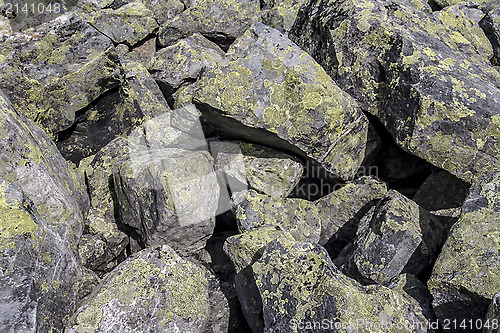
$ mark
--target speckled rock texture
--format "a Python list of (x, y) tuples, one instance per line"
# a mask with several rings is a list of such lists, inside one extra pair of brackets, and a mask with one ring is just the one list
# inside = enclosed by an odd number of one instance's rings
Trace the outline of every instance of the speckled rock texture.
[(70, 319), (65, 332), (163, 332), (168, 333), (178, 331), (190, 333), (201, 332), (207, 321), (209, 309), (208, 288), (208, 281), (203, 270), (191, 262), (181, 258), (167, 244), (160, 247), (149, 248), (137, 253), (121, 264), (109, 275), (103, 280)]
[(498, 225), (500, 210), (500, 203), (498, 193), (500, 186), (500, 174), (497, 172), (486, 175), (476, 182), (471, 188), (468, 196), (462, 207), (462, 211), (458, 221), (454, 224), (439, 256), (436, 262), (428, 285), (434, 299), (433, 303), (436, 314), (439, 319), (455, 319), (459, 320), (483, 318), (496, 291), (500, 290), (499, 268), (500, 262), (498, 250)]
[[(383, 1), (365, 0), (356, 2), (350, 1), (319, 0), (309, 2), (300, 13), (290, 34), (291, 39), (315, 58), (340, 87), (358, 100), (362, 108), (378, 118), (402, 148), (451, 173), (464, 180), (469, 182), (490, 171), (497, 169), (499, 164), (500, 138), (498, 133), (500, 101), (500, 74), (477, 50), (478, 42), (484, 50), (490, 49), (484, 38), (472, 41), (462, 35), (463, 29), (444, 24), (437, 16), (445, 17), (453, 11), (449, 9), (438, 15), (429, 15), (429, 6), (416, 6), (414, 1)], [(451, 19), (454, 23), (470, 25), (466, 20)]]
[(264, 24), (278, 30), (286, 35), (290, 30), (294, 23), (299, 11), (301, 6), (307, 1), (304, 0), (265, 0), (261, 2), (261, 19)]
[(293, 151), (312, 158), (323, 164), (328, 170), (342, 178), (352, 178), (363, 160), (368, 126), (366, 118), (361, 112), (357, 104), (351, 97), (340, 90), (317, 63), (279, 32), (258, 22), (232, 45), (225, 60), (218, 66), (206, 71), (198, 81), (194, 101), (205, 117), (220, 129), (270, 146)]

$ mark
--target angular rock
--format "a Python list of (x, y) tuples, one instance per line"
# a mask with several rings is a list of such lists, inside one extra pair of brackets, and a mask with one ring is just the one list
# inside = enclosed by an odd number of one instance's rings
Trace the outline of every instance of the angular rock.
[(111, 41), (73, 13), (68, 13), (38, 27), (29, 33), (15, 34), (2, 43), (0, 71), (2, 78), (0, 87), (8, 96), (16, 108), (30, 119), (35, 120), (51, 133), (59, 132), (71, 126), (75, 120), (75, 113), (109, 90), (117, 87), (122, 79), (122, 74)]
[(289, 32), (294, 23), (297, 16), (300, 8), (302, 4), (303, 4), (307, 1), (303, 0), (294, 0), (290, 1), (282, 0), (265, 0), (260, 3), (263, 3), (261, 14), (262, 23), (263, 23), (285, 34)]
[(348, 1), (318, 0), (310, 3), (303, 8), (290, 34), (291, 38), (318, 61), (339, 86), (359, 101), (362, 108), (378, 118), (402, 148), (468, 182), (498, 167), (500, 154), (499, 126), (500, 92), (500, 75), (475, 49), (466, 38), (426, 12), (413, 8), (409, 1), (403, 0), (397, 2), (365, 0), (354, 3)]
[(357, 104), (351, 97), (340, 90), (317, 63), (279, 32), (260, 23), (257, 23), (232, 45), (225, 60), (219, 65), (204, 72), (197, 84), (194, 102), (203, 114), (204, 118), (215, 127), (229, 134), (272, 147), (290, 151), (315, 159), (337, 176), (348, 179), (354, 176), (364, 157), (368, 124)]
[(195, 33), (199, 33), (218, 44), (222, 49), (226, 50), (235, 39), (240, 36), (257, 20), (259, 11), (259, 2), (255, 0), (242, 0), (228, 1), (206, 0), (194, 1), (194, 4), (168, 22), (161, 26), (158, 37), (159, 44), (163, 46), (171, 45), (175, 43), (179, 40), (187, 37)]
[(321, 229), (321, 220), (319, 212), (314, 203), (306, 200), (294, 198), (282, 198), (269, 196), (260, 194), (253, 190), (249, 190), (234, 194), (232, 199), (235, 205), (234, 210), (240, 231), (243, 232), (269, 225), (275, 226), (282, 230), (289, 232), (297, 241), (302, 241), (315, 243), (319, 242)]
[(184, 9), (184, 5), (181, 1), (177, 0), (168, 0), (164, 1), (158, 0), (143, 0), (144, 5), (149, 9), (150, 9), (154, 17), (159, 25), (162, 25), (171, 20), (176, 16), (181, 13)]
[(444, 231), (440, 222), (427, 211), (421, 208), (414, 202), (397, 192), (390, 190), (387, 194), (361, 221), (354, 244), (355, 248), (349, 263), (343, 268), (347, 273), (353, 268), (368, 282), (375, 282), (381, 284), (386, 284), (392, 279), (402, 273), (408, 273), (416, 275), (434, 260), (442, 240)]
[(383, 332), (402, 332), (401, 327), (410, 327), (412, 332), (427, 332), (427, 322), (418, 303), (404, 294), (377, 285), (363, 286), (338, 271), (323, 248), (316, 244), (275, 240), (268, 244), (262, 255), (251, 267), (259, 291), (262, 298), (264, 321), (265, 325), (264, 332), (283, 332), (312, 330), (317, 332), (322, 331), (316, 326), (318, 322), (327, 325), (320, 328), (326, 331), (375, 332), (374, 325), (385, 325)]
[(223, 51), (215, 44), (196, 32), (191, 36), (181, 40), (175, 44), (162, 49), (156, 52), (151, 59), (148, 65), (148, 69), (152, 74), (155, 79), (160, 85), (165, 94), (171, 95), (181, 86), (194, 81), (198, 78), (202, 70), (212, 67), (221, 62), (224, 55)]
[(493, 47), (494, 56), (491, 60), (493, 65), (500, 66), (500, 7), (495, 9), (491, 10), (479, 24), (484, 31), (490, 42)]
[(160, 247), (149, 248), (137, 253), (121, 264), (104, 279), (68, 322), (66, 333), (83, 331), (102, 332), (171, 332), (178, 330), (185, 332), (200, 332), (206, 323), (209, 311), (208, 284), (204, 271), (191, 262), (181, 258), (167, 244)]
[(500, 174), (496, 172), (486, 175), (471, 187), (469, 194), (462, 207), (462, 211), (458, 221), (452, 226), (448, 237), (434, 266), (431, 278), (428, 282), (428, 286), (434, 298), (433, 305), (437, 316), (441, 321), (445, 319), (461, 321), (465, 319), (466, 321), (484, 318), (489, 304), (495, 292), (500, 290), (500, 281), (498, 272), (500, 268), (499, 241), (498, 235), (499, 231), (500, 203), (498, 192), (500, 188)]
[(321, 232), (319, 244), (325, 246), (331, 256), (335, 257), (350, 241), (354, 239), (358, 225), (364, 215), (386, 194), (388, 189), (386, 184), (371, 177), (366, 176), (360, 178), (325, 196), (315, 201), (321, 221)]
[(134, 45), (146, 38), (150, 34), (159, 27), (153, 17), (153, 13), (141, 2), (136, 2), (131, 2), (117, 9), (103, 9), (96, 12), (89, 21), (96, 29), (111, 39), (114, 43), (125, 43), (129, 45)]

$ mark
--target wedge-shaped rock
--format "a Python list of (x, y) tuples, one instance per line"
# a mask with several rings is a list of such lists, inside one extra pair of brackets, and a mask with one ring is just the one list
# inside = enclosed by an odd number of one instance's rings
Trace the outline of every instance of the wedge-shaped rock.
[(160, 247), (148, 248), (137, 253), (122, 263), (105, 278), (72, 317), (67, 326), (66, 332), (161, 332), (168, 333), (178, 330), (189, 333), (201, 332), (208, 318), (208, 313), (210, 308), (208, 294), (208, 281), (203, 270), (191, 262), (181, 258), (167, 244)]
[(440, 222), (417, 204), (396, 191), (390, 190), (387, 194), (362, 220), (357, 232), (357, 236), (354, 241), (355, 249), (351, 259), (357, 270), (366, 281), (385, 284), (395, 277), (402, 273), (410, 273), (416, 275), (436, 258), (438, 248), (441, 244), (444, 231)]
[(500, 73), (476, 51), (475, 47), (460, 33), (427, 12), (413, 8), (408, 0), (401, 0), (396, 3), (389, 1), (364, 0), (355, 2), (348, 0), (316, 0), (309, 3), (300, 14), (289, 37), (315, 58), (342, 89), (358, 100), (362, 108), (374, 115), (380, 120), (402, 148), (468, 182), (487, 172), (498, 168), (500, 155)]
[(500, 269), (499, 238), (500, 200), (498, 193), (500, 189), (500, 173), (492, 173), (485, 176), (472, 186), (468, 196), (462, 207), (462, 211), (458, 221), (454, 224), (435, 264), (428, 286), (434, 298), (433, 306), (437, 316), (442, 320), (448, 319), (457, 321), (484, 318), (489, 304), (496, 291), (500, 290), (500, 278), (498, 273)]
[(226, 50), (235, 39), (243, 34), (252, 24), (258, 18), (259, 8), (259, 1), (255, 0), (236, 0), (232, 1), (226, 0), (221, 1), (217, 0), (200, 0), (193, 2), (193, 6), (191, 6), (168, 22), (161, 26), (158, 37), (160, 45), (167, 46), (172, 44), (195, 33), (199, 33), (213, 41)]
[(306, 200), (295, 198), (282, 198), (269, 196), (260, 194), (253, 190), (250, 190), (234, 194), (232, 199), (234, 200), (236, 217), (240, 231), (244, 232), (267, 225), (272, 225), (288, 232), (298, 241), (304, 241), (316, 243), (319, 241), (321, 229), (321, 222), (318, 210), (314, 203)]
[(345, 179), (353, 177), (364, 157), (367, 135), (368, 123), (355, 101), (338, 87), (317, 63), (279, 32), (260, 23), (257, 23), (232, 45), (225, 60), (219, 65), (203, 73), (202, 78), (198, 81), (194, 101), (206, 119), (222, 131), (269, 146), (292, 151), (313, 158), (334, 174)]
[(75, 122), (75, 112), (85, 107), (95, 99), (107, 91), (118, 86), (122, 78), (122, 74), (111, 41), (73, 13), (66, 13), (58, 18), (38, 27), (30, 33), (14, 34), (2, 43), (0, 54), (0, 73), (2, 77), (0, 87), (8, 96), (16, 108), (31, 119), (36, 121), (49, 131), (54, 133), (70, 127)]
[(104, 9), (97, 11), (95, 15), (91, 17), (89, 21), (96, 29), (111, 39), (114, 43), (125, 43), (129, 45), (134, 45), (144, 39), (155, 30), (158, 26), (151, 11), (141, 2), (131, 2), (117, 9)]
[[(401, 327), (410, 327), (411, 332), (427, 332), (427, 322), (418, 303), (404, 294), (376, 285), (364, 286), (340, 273), (331, 261), (326, 251), (317, 244), (276, 240), (268, 244), (262, 255), (251, 267), (256, 285), (262, 298), (264, 325), (264, 332), (271, 333), (296, 331), (363, 332), (373, 332), (380, 331), (373, 327), (385, 327), (379, 332), (401, 332)], [(326, 325), (318, 329), (317, 322)], [(366, 325), (359, 322), (372, 324)]]

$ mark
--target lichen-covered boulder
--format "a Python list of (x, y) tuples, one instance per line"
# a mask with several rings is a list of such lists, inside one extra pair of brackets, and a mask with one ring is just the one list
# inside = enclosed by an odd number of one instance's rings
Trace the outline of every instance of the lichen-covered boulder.
[(386, 194), (388, 189), (386, 184), (369, 176), (365, 176), (349, 183), (325, 196), (315, 201), (321, 220), (321, 232), (319, 244), (324, 246), (333, 257), (337, 254), (355, 237), (359, 222), (362, 218), (369, 210), (373, 206)]
[[(364, 286), (340, 273), (331, 261), (326, 251), (320, 245), (308, 243), (276, 240), (268, 244), (260, 258), (251, 267), (256, 285), (262, 298), (264, 325), (264, 332), (272, 333), (283, 332), (319, 331), (344, 332), (401, 332), (407, 327), (413, 332), (427, 332), (427, 322), (418, 303), (406, 295), (378, 285)], [(317, 322), (326, 325), (319, 328)]]
[(184, 5), (182, 1), (176, 0), (168, 0), (164, 1), (160, 0), (141, 0), (144, 4), (152, 13), (155, 19), (160, 26), (172, 19), (183, 11), (184, 11)]
[(265, 24), (271, 27), (276, 29), (285, 34), (289, 32), (294, 23), (297, 16), (300, 8), (306, 1), (304, 0), (265, 0), (261, 2), (261, 21)]
[(489, 307), (488, 312), (482, 326), (483, 326), (483, 333), (496, 333), (500, 332), (500, 324), (499, 326), (500, 318), (500, 293), (496, 293), (493, 297), (491, 303)]
[(398, 192), (390, 190), (386, 195), (362, 220), (359, 226), (354, 244), (355, 249), (350, 260), (344, 268), (347, 273), (354, 268), (366, 281), (386, 284), (392, 279), (402, 273), (410, 273), (416, 275), (434, 260), (442, 240), (444, 231), (440, 221), (415, 203)]
[(433, 307), (439, 320), (450, 320), (457, 319), (457, 322), (480, 319), (484, 318), (489, 304), (495, 292), (500, 290), (500, 277), (498, 273), (500, 268), (499, 239), (500, 199), (498, 195), (500, 188), (500, 174), (496, 172), (484, 176), (472, 186), (468, 196), (462, 207), (462, 211), (458, 221), (451, 228), (449, 235), (435, 264), (428, 286), (434, 298)]
[(483, 29), (490, 42), (493, 47), (494, 56), (491, 60), (493, 65), (500, 66), (500, 7), (490, 11), (480, 23), (481, 28)]
[(303, 241), (316, 243), (320, 240), (321, 224), (320, 213), (314, 203), (309, 201), (297, 198), (282, 198), (269, 196), (260, 194), (253, 190), (249, 190), (234, 194), (232, 198), (235, 206), (234, 209), (239, 228), (241, 232), (247, 231), (264, 226), (269, 225), (277, 226), (282, 230), (289, 232), (297, 241)]
[(114, 43), (125, 43), (129, 45), (134, 45), (143, 40), (156, 29), (158, 25), (153, 17), (153, 13), (141, 2), (131, 2), (117, 9), (103, 9), (98, 11), (89, 18), (89, 23), (99, 31), (111, 39)]
[(172, 94), (182, 85), (195, 80), (199, 77), (201, 71), (208, 67), (212, 67), (221, 62), (224, 55), (223, 51), (214, 43), (208, 40), (200, 34), (196, 33), (189, 37), (181, 40), (175, 44), (162, 49), (156, 52), (151, 59), (148, 65), (148, 69), (154, 78), (159, 84), (164, 92), (168, 95)]
[(137, 253), (122, 263), (109, 274), (98, 286), (71, 318), (66, 326), (66, 333), (77, 332), (171, 332), (178, 331), (195, 333), (202, 332), (208, 318), (209, 307), (208, 288), (208, 283), (204, 270), (177, 255), (170, 246), (164, 245), (160, 247), (148, 248)]
[(30, 32), (15, 34), (2, 43), (0, 54), (0, 72), (2, 76), (0, 87), (11, 100), (15, 107), (29, 118), (40, 124), (52, 134), (71, 127), (75, 120), (75, 113), (109, 90), (117, 87), (122, 79), (122, 75), (116, 54), (111, 41), (74, 13), (67, 13), (54, 20), (38, 27)]
[(172, 44), (195, 33), (199, 33), (218, 44), (222, 48), (226, 50), (235, 39), (240, 36), (258, 19), (259, 7), (259, 1), (255, 0), (235, 0), (231, 1), (227, 0), (196, 0), (191, 6), (171, 20), (161, 26), (158, 36), (159, 45), (167, 46)]
[(0, 327), (4, 332), (61, 332), (63, 327), (63, 319), (69, 316), (75, 309), (78, 300), (80, 286), (84, 273), (72, 251), (71, 244), (68, 239), (62, 238), (54, 228), (47, 224), (37, 211), (36, 206), (18, 187), (4, 178), (0, 178), (0, 280), (2, 280), (0, 307), (1, 318)]
[(500, 120), (498, 112), (500, 108), (500, 73), (476, 51), (475, 47), (460, 33), (427, 12), (411, 6), (412, 1), (402, 0), (397, 2), (368, 0), (354, 2), (347, 0), (315, 0), (303, 7), (290, 34), (290, 38), (315, 58), (342, 89), (358, 100), (362, 108), (378, 118), (403, 149), (469, 182), (487, 172), (498, 168), (500, 153)]
[(215, 127), (232, 135), (313, 158), (334, 174), (344, 179), (353, 178), (364, 157), (368, 125), (367, 120), (360, 110), (355, 100), (341, 90), (315, 61), (279, 32), (260, 23), (256, 23), (231, 46), (227, 56), (221, 64), (204, 72), (197, 85), (194, 102), (203, 114), (204, 118)]

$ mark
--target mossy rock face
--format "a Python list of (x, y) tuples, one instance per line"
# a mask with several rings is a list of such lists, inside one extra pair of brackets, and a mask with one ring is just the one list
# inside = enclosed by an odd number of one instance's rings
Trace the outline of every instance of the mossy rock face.
[(440, 320), (457, 318), (457, 321), (484, 318), (489, 304), (495, 292), (500, 290), (500, 280), (498, 272), (500, 268), (499, 241), (500, 202), (498, 194), (500, 187), (500, 173), (491, 173), (483, 177), (471, 187), (469, 194), (462, 207), (462, 211), (458, 221), (454, 224), (435, 264), (428, 286), (434, 298), (434, 310)]
[(45, 222), (38, 212), (34, 203), (16, 186), (5, 178), (0, 178), (0, 267), (2, 283), (0, 303), (2, 310), (2, 318), (0, 322), (0, 328), (6, 332), (63, 332), (63, 320), (69, 316), (75, 310), (79, 292), (79, 282), (84, 274), (72, 250), (70, 242), (59, 235), (56, 230)]
[(482, 10), (467, 7), (464, 5), (455, 5), (444, 8), (443, 10), (439, 11), (434, 14), (442, 23), (458, 33), (467, 40), (468, 40), (478, 53), (483, 56), (486, 61), (489, 61), (493, 56), (493, 49), (491, 44), (484, 32), (479, 25), (479, 23), (485, 15)]
[(160, 247), (148, 248), (137, 253), (122, 263), (102, 281), (71, 318), (66, 326), (66, 332), (172, 332), (177, 329), (183, 332), (200, 332), (206, 323), (210, 306), (208, 295), (208, 282), (204, 271), (193, 263), (183, 259), (178, 255), (167, 244)]
[(30, 119), (35, 120), (51, 133), (56, 133), (69, 127), (75, 122), (75, 112), (85, 107), (99, 96), (119, 85), (122, 75), (111, 41), (74, 13), (67, 13), (26, 33), (12, 35), (3, 43), (0, 53), (0, 72), (2, 76), (0, 87), (8, 96), (16, 108)]
[(414, 202), (398, 192), (390, 190), (387, 194), (362, 220), (359, 226), (354, 244), (355, 248), (349, 263), (343, 267), (347, 272), (354, 267), (367, 282), (375, 282), (381, 284), (386, 284), (395, 277), (404, 272), (416, 275), (434, 260), (443, 237), (444, 230), (440, 222), (427, 211), (421, 208)]
[(469, 182), (486, 173), (498, 168), (500, 155), (499, 117), (500, 103), (500, 74), (477, 51), (476, 47), (458, 31), (428, 12), (412, 7), (408, 1), (393, 2), (366, 0), (356, 2), (352, 1), (315, 0), (302, 9), (289, 37), (315, 58), (342, 89), (358, 100), (362, 108), (377, 117), (403, 149)]
[(240, 36), (258, 19), (259, 10), (259, 1), (255, 0), (200, 0), (194, 2), (192, 6), (161, 26), (158, 36), (159, 45), (166, 46), (171, 45), (175, 43), (179, 40), (187, 37), (195, 33), (199, 33), (213, 41), (226, 50), (235, 39)]
[(321, 224), (320, 215), (317, 208), (314, 203), (306, 200), (295, 198), (282, 198), (269, 196), (260, 194), (253, 190), (250, 190), (234, 194), (232, 198), (235, 206), (234, 209), (239, 228), (241, 232), (247, 231), (267, 225), (272, 225), (288, 232), (298, 241), (304, 241), (318, 243), (321, 230)]
[(134, 45), (146, 38), (150, 34), (158, 27), (157, 23), (153, 17), (153, 13), (141, 2), (131, 2), (117, 9), (103, 9), (98, 11), (90, 17), (89, 23), (102, 33), (110, 38), (114, 43), (125, 43), (129, 45)]
[(0, 143), (2, 147), (0, 151), (0, 176), (9, 180), (22, 190), (33, 202), (40, 215), (48, 225), (58, 232), (62, 238), (73, 246), (81, 235), (83, 230), (84, 211), (88, 210), (89, 204), (82, 180), (78, 178), (73, 168), (64, 160), (54, 144), (45, 132), (19, 114), (10, 103), (5, 95), (0, 90)]
[[(427, 332), (427, 320), (423, 317), (420, 306), (406, 295), (378, 285), (364, 286), (340, 273), (332, 263), (326, 251), (320, 245), (308, 243), (276, 240), (268, 244), (262, 255), (251, 267), (256, 285), (262, 298), (264, 325), (264, 332), (301, 332), (309, 329), (313, 332), (314, 323), (327, 322), (327, 331), (336, 331), (338, 327), (343, 327), (338, 331), (347, 332), (401, 332), (401, 327), (412, 327), (412, 332)], [(372, 327), (356, 324), (361, 320), (365, 323), (373, 323)], [(340, 326), (333, 326), (337, 322)]]
[(304, 0), (262, 0), (261, 22), (271, 27), (276, 29), (285, 34), (289, 32), (294, 23), (299, 11), (301, 7), (306, 1)]
[(483, 324), (485, 328), (483, 330), (484, 333), (496, 333), (500, 332), (500, 327), (497, 325), (500, 320), (500, 293), (496, 293), (493, 297), (486, 316), (485, 320)]
[(481, 28), (484, 30), (493, 47), (494, 56), (491, 61), (492, 61), (493, 65), (500, 66), (500, 7), (490, 11), (480, 23)]
[(118, 136), (126, 137), (137, 127), (146, 121), (162, 114), (171, 111), (158, 86), (144, 66), (137, 62), (124, 60), (120, 58), (126, 78), (121, 86), (96, 100), (89, 108), (79, 113), (75, 123), (70, 129), (59, 134), (57, 146), (65, 158), (77, 163), (83, 158), (93, 155)]
[(181, 40), (175, 44), (162, 49), (156, 52), (151, 59), (147, 67), (164, 92), (168, 95), (173, 94), (180, 86), (196, 80), (202, 70), (212, 67), (223, 60), (224, 53), (216, 44), (208, 40), (200, 34), (196, 33), (189, 37)]
[(386, 194), (388, 189), (386, 184), (373, 178), (368, 176), (364, 176), (319, 199), (315, 203), (319, 212), (321, 220), (321, 233), (319, 243), (327, 248), (334, 255), (339, 253), (345, 245), (355, 237), (357, 228), (360, 221), (367, 212), (373, 206)]
[(221, 64), (204, 72), (197, 84), (194, 102), (208, 121), (221, 130), (238, 137), (276, 148), (287, 150), (313, 158), (334, 174), (346, 179), (353, 177), (364, 157), (367, 136), (368, 122), (353, 99), (339, 88), (315, 61), (279, 32), (260, 23), (256, 23), (230, 47), (227, 56)]

